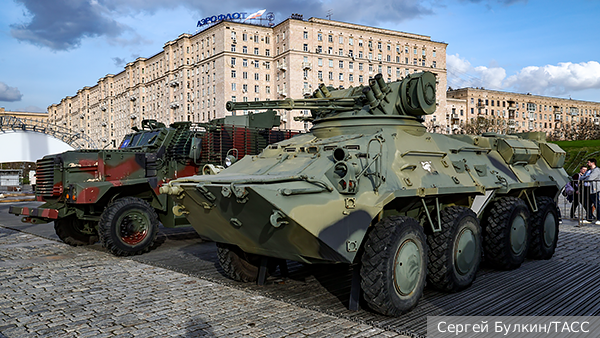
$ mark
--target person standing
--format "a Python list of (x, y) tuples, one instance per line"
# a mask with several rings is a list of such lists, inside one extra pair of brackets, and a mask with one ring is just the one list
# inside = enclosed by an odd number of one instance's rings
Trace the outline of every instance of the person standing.
[(570, 211), (570, 218), (573, 219), (577, 208), (580, 203), (583, 209), (582, 195), (583, 197), (583, 186), (580, 181), (584, 177), (587, 170), (587, 166), (582, 166), (579, 173), (574, 174), (572, 177), (573, 181), (572, 180), (571, 184), (574, 190), (572, 198), (571, 196), (572, 201), (572, 205)]
[[(600, 209), (598, 205), (598, 198), (600, 175), (600, 169), (597, 168), (596, 163), (596, 159), (592, 158), (587, 161), (589, 169), (585, 174), (584, 181), (590, 181), (583, 184), (588, 183), (589, 187), (589, 202), (587, 206), (587, 220), (584, 220), (583, 223), (588, 224), (596, 218), (595, 224), (600, 226), (600, 218), (598, 217), (600, 214)], [(592, 206), (595, 206), (596, 210), (596, 216), (593, 215)]]

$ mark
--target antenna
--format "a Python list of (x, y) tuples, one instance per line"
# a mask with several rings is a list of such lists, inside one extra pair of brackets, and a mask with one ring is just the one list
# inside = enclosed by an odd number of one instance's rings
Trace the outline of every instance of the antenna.
[(328, 20), (331, 20), (332, 15), (332, 11), (330, 8), (327, 12), (326, 18), (327, 16)]

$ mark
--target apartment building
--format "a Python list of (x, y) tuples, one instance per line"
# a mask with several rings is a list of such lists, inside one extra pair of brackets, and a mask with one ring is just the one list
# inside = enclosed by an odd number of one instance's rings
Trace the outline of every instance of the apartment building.
[(45, 112), (32, 112), (10, 111), (6, 111), (4, 107), (0, 107), (0, 117), (13, 117), (21, 119), (32, 120), (36, 122), (42, 123), (46, 121), (49, 115)]
[[(433, 41), (427, 36), (316, 18), (302, 20), (296, 16), (271, 27), (239, 22), (223, 21), (195, 34), (182, 34), (175, 40), (166, 42), (160, 52), (148, 58), (139, 58), (127, 64), (119, 74), (107, 74), (93, 86), (80, 88), (76, 95), (63, 98), (59, 103), (48, 107), (49, 121), (87, 134), (102, 146), (115, 147), (134, 124), (139, 126), (141, 119), (152, 118), (168, 124), (177, 121), (204, 122), (230, 114), (225, 109), (226, 101), (249, 101), (300, 98), (313, 92), (321, 82), (337, 88), (364, 85), (376, 74), (381, 73), (387, 81), (399, 80), (411, 73), (429, 70), (437, 75), (437, 107), (446, 107), (446, 43)], [(311, 127), (308, 123), (297, 122), (292, 118), (309, 111), (282, 111), (282, 128), (302, 130)], [(439, 109), (435, 119), (447, 125), (444, 109)]]
[(447, 93), (448, 101), (446, 108), (446, 125), (436, 124), (450, 132), (456, 132), (466, 123), (473, 123), (479, 118), (485, 118), (495, 120), (496, 124), (492, 126), (490, 131), (511, 133), (516, 132), (541, 131), (551, 134), (562, 128), (575, 126), (582, 122), (599, 125), (600, 103), (527, 94), (514, 93), (476, 88), (462, 88), (460, 89), (449, 89)]

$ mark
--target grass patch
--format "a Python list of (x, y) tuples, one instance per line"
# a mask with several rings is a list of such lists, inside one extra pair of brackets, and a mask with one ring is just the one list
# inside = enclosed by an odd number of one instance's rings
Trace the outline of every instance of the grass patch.
[(593, 157), (600, 161), (600, 140), (577, 140), (573, 141), (555, 141), (551, 142), (558, 145), (567, 152), (567, 156), (564, 167), (568, 174), (573, 174), (579, 171), (581, 166), (586, 164), (587, 159)]

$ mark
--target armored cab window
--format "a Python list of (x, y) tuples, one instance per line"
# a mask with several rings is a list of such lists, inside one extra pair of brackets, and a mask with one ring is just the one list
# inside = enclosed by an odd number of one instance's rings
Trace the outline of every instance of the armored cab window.
[(150, 145), (154, 144), (156, 142), (157, 136), (159, 133), (158, 129), (157, 131), (153, 131), (144, 133), (137, 145), (138, 147)]

